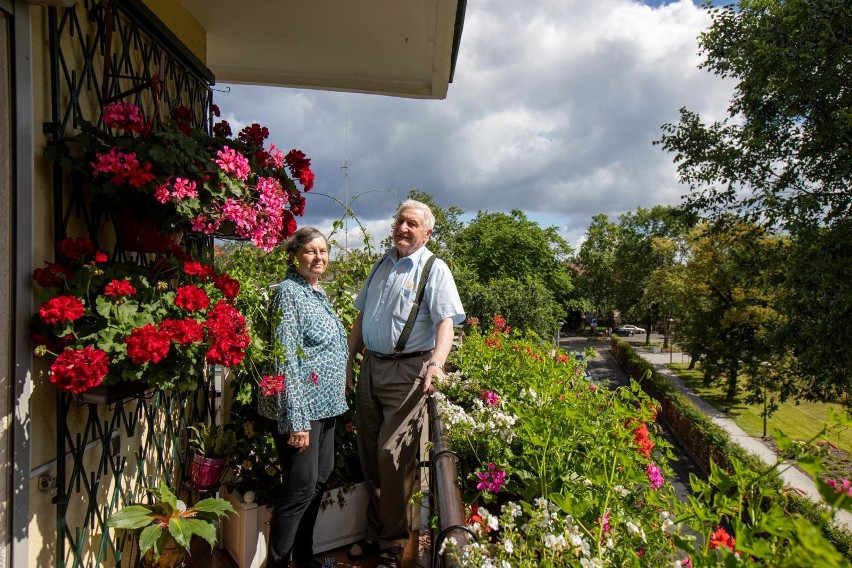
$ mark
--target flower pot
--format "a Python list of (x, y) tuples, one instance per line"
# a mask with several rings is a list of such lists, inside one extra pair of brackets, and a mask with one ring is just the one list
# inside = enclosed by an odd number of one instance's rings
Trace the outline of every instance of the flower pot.
[[(367, 523), (365, 514), (368, 500), (367, 483), (358, 483), (344, 488), (337, 488), (326, 491), (323, 501), (328, 504), (319, 511), (314, 531), (314, 553), (318, 554), (356, 542), (366, 534)], [(272, 506), (259, 505), (255, 502), (245, 503), (238, 491), (223, 494), (238, 513), (222, 520), (222, 544), (240, 568), (260, 568), (266, 561)]]
[(193, 461), (190, 476), (190, 484), (195, 490), (202, 491), (209, 491), (215, 489), (220, 485), (220, 481), (227, 465), (227, 458), (207, 458), (200, 454), (196, 453), (193, 457)]
[(145, 211), (136, 211), (129, 208), (122, 208), (113, 214), (115, 232), (118, 243), (123, 250), (130, 252), (152, 253), (159, 254), (165, 252), (180, 242), (183, 233), (179, 231), (175, 232), (163, 232), (157, 224), (158, 211), (161, 207)]
[(91, 404), (110, 405), (121, 402), (128, 399), (144, 397), (153, 387), (142, 381), (124, 381), (109, 385), (101, 384), (75, 396), (79, 404)]
[(153, 549), (148, 551), (141, 559), (141, 566), (144, 568), (157, 568), (180, 567), (184, 566), (187, 554), (186, 550), (177, 546), (174, 540), (170, 540), (159, 557), (155, 559)]

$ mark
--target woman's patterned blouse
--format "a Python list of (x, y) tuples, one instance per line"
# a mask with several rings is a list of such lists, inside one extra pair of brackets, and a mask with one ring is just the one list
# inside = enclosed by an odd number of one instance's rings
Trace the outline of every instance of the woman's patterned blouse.
[(285, 279), (278, 287), (271, 304), (272, 322), (280, 314), (280, 319), (274, 331), (275, 340), (279, 342), (285, 361), (278, 358), (274, 361), (275, 373), (285, 377), (285, 390), (278, 395), (260, 398), (259, 409), (261, 415), (277, 420), (279, 433), (310, 430), (310, 422), (343, 414), (347, 409), (345, 398), (345, 369), (348, 356), (346, 334), (323, 289), (315, 289), (294, 270), (289, 268)]

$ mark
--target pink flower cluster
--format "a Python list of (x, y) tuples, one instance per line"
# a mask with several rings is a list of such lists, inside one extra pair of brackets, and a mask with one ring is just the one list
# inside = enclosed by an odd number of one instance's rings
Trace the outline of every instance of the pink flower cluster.
[(848, 479), (844, 479), (837, 481), (829, 478), (825, 480), (827, 484), (833, 488), (836, 493), (841, 494), (845, 494), (852, 497), (852, 482)]
[(491, 407), (495, 407), (499, 405), (500, 400), (498, 394), (492, 391), (488, 390), (483, 390), (479, 398), (485, 402), (485, 404)]
[(475, 473), (479, 481), (476, 487), (477, 491), (488, 491), (495, 494), (500, 492), (506, 483), (506, 472), (501, 470), (494, 462), (488, 464), (487, 471), (479, 472)]
[(646, 474), (649, 480), (650, 485), (653, 490), (656, 491), (661, 487), (664, 481), (661, 471), (655, 464), (654, 462), (650, 462), (646, 468)]
[[(161, 131), (144, 122), (140, 109), (131, 103), (117, 102), (104, 106), (104, 123), (109, 127), (139, 135), (117, 137), (109, 151), (97, 152), (91, 166), (95, 179), (102, 175), (115, 187), (132, 186), (139, 190), (150, 192), (159, 203), (172, 206), (177, 213), (189, 222), (193, 231), (209, 234), (230, 229), (230, 225), (222, 226), (224, 221), (232, 224), (235, 236), (247, 240), (266, 251), (270, 251), (296, 230), (295, 216), (304, 214), (305, 200), (293, 181), (297, 179), (304, 191), (312, 190), (315, 177), (310, 167), (310, 161), (303, 152), (294, 149), (286, 154), (272, 145), (266, 150), (264, 144), (269, 135), (268, 129), (257, 124), (243, 128), (236, 140), (227, 138), (231, 128), (224, 122), (217, 124), (213, 137), (192, 130), (192, 112), (182, 106), (172, 110), (172, 115), (179, 130), (198, 144), (187, 146), (211, 153), (208, 160), (199, 160), (196, 155), (182, 156), (180, 144), (174, 145), (174, 133), (160, 141)], [(146, 147), (163, 147), (172, 148), (174, 155), (160, 168), (157, 155), (147, 152)]]
[(274, 376), (263, 376), (263, 377), (259, 384), (261, 395), (265, 397), (269, 397), (277, 395), (284, 392), (286, 383), (285, 376), (281, 375)]

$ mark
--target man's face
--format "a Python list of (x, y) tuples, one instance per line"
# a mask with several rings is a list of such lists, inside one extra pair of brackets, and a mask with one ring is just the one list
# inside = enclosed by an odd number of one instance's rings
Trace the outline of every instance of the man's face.
[(419, 249), (425, 244), (432, 233), (432, 229), (426, 229), (422, 212), (417, 209), (406, 209), (400, 212), (396, 219), (393, 232), (393, 239), (400, 257), (407, 256)]

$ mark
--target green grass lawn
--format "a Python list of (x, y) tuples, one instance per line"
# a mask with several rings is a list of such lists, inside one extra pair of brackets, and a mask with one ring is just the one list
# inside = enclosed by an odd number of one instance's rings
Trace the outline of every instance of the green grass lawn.
[[(767, 423), (767, 433), (771, 436), (772, 431), (777, 428), (794, 440), (808, 440), (818, 433), (827, 421), (829, 407), (843, 413), (843, 408), (840, 404), (804, 402), (797, 404), (789, 400), (779, 406), (778, 410), (769, 417)], [(718, 410), (723, 411), (728, 406), (724, 399), (724, 391), (720, 382), (707, 388), (703, 384), (701, 370), (687, 370), (687, 364), (666, 365), (679, 376), (692, 390)], [(747, 405), (742, 402), (743, 396), (738, 396), (737, 400), (728, 407), (727, 414), (750, 436), (762, 436), (763, 430), (762, 405)], [(847, 452), (852, 451), (852, 429), (847, 429), (826, 438)]]

